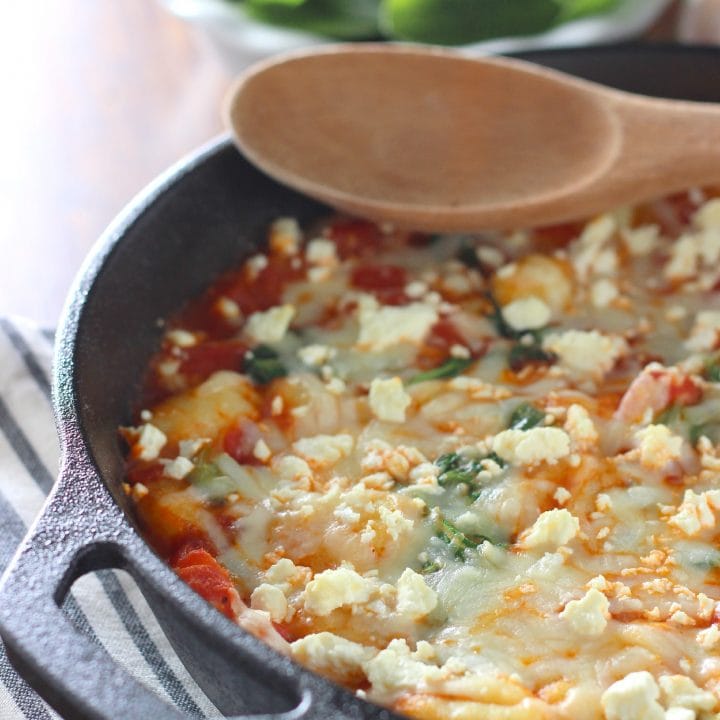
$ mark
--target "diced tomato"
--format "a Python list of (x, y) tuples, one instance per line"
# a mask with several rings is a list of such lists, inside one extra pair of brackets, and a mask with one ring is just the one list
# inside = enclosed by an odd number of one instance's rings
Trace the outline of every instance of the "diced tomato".
[(382, 245), (383, 239), (383, 233), (377, 225), (371, 222), (357, 219), (342, 219), (334, 222), (328, 227), (326, 232), (329, 238), (335, 242), (337, 254), (342, 260), (370, 255), (376, 253)]
[(690, 376), (682, 376), (684, 377), (673, 378), (670, 388), (670, 403), (676, 403), (685, 406), (693, 405), (698, 403), (702, 400), (703, 394), (703, 388)]
[(682, 192), (637, 207), (633, 214), (633, 221), (634, 225), (651, 224), (659, 224), (663, 234), (672, 237), (677, 237), (689, 223), (692, 216), (697, 209), (697, 205), (692, 201), (688, 193)]
[(131, 466), (128, 470), (127, 475), (129, 483), (133, 485), (137, 483), (141, 483), (145, 485), (150, 485), (162, 477), (164, 469), (163, 465), (157, 462), (148, 463), (142, 461), (138, 461)]
[(257, 465), (261, 462), (254, 456), (253, 451), (257, 442), (261, 437), (260, 431), (256, 424), (248, 420), (242, 420), (238, 424), (233, 426), (226, 431), (223, 443), (224, 450), (240, 464), (246, 464)]
[(297, 639), (291, 631), (286, 625), (278, 623), (272, 622), (274, 628), (282, 638), (288, 642), (292, 642)]
[(450, 356), (450, 348), (456, 344), (465, 345), (465, 340), (451, 321), (443, 318), (433, 325), (420, 350), (416, 359), (418, 367), (423, 370), (431, 369), (443, 363)]
[(533, 243), (538, 252), (548, 253), (565, 246), (571, 241), (578, 237), (583, 227), (583, 223), (576, 222), (572, 222), (536, 228), (533, 232)]
[(392, 265), (360, 265), (353, 270), (351, 276), (351, 285), (358, 289), (373, 293), (381, 303), (391, 305), (398, 305), (406, 303), (408, 298), (404, 290), (407, 283), (407, 274), (404, 268)]
[(189, 348), (184, 349), (179, 371), (187, 377), (191, 385), (198, 384), (218, 370), (228, 370), (241, 371), (245, 354), (248, 349), (247, 345), (238, 341), (208, 341)]
[(240, 598), (232, 582), (229, 574), (210, 553), (203, 549), (199, 548), (180, 553), (178, 560), (172, 565), (179, 577), (206, 600), (232, 620), (235, 616), (235, 609), (239, 606)]

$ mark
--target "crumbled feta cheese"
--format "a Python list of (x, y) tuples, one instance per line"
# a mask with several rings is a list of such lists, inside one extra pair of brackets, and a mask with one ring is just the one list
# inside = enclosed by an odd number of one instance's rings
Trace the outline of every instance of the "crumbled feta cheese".
[(330, 240), (322, 238), (318, 238), (310, 241), (307, 246), (306, 251), (306, 260), (311, 264), (327, 267), (331, 267), (337, 265), (338, 259), (336, 252), (336, 247), (334, 242)]
[(345, 605), (362, 604), (367, 602), (375, 588), (375, 584), (352, 569), (347, 567), (341, 567), (336, 569), (326, 570), (316, 575), (306, 586), (304, 592), (304, 606), (306, 610), (317, 616), (324, 616), (329, 614), (334, 610)]
[(560, 459), (568, 456), (570, 452), (570, 440), (568, 434), (562, 429), (551, 427), (536, 427), (526, 431), (511, 429), (500, 432), (492, 439), (492, 450), (502, 458), (512, 463), (529, 465), (542, 462), (554, 464)]
[(395, 542), (399, 538), (401, 534), (409, 532), (413, 527), (413, 522), (409, 519), (398, 509), (391, 510), (384, 506), (380, 506), (379, 511), (380, 520), (383, 524), (388, 534)]
[(284, 305), (271, 308), (266, 311), (253, 313), (247, 320), (244, 331), (253, 341), (260, 343), (276, 343), (282, 340), (295, 314), (295, 308), (291, 305)]
[(463, 345), (457, 344), (453, 344), (450, 348), (450, 356), (454, 358), (463, 359), (468, 359), (471, 357), (471, 353), (469, 349)]
[(269, 239), (269, 245), (273, 252), (283, 255), (296, 255), (302, 238), (302, 234), (297, 220), (293, 218), (279, 218), (271, 224)]
[(364, 670), (375, 692), (394, 693), (407, 689), (415, 689), (428, 682), (442, 680), (447, 674), (442, 668), (425, 663), (412, 653), (404, 639), (393, 639), (385, 649), (381, 651), (372, 659), (363, 665)]
[(182, 479), (188, 475), (195, 467), (193, 463), (187, 458), (180, 455), (171, 461), (164, 464), (163, 473), (167, 476), (176, 479)]
[(261, 438), (257, 440), (253, 449), (253, 456), (262, 462), (267, 461), (272, 456), (272, 452), (264, 440)]
[(689, 677), (682, 675), (664, 675), (659, 678), (658, 683), (663, 693), (665, 703), (668, 708), (676, 707), (689, 709), (696, 712), (711, 711), (718, 701), (712, 693), (701, 689)]
[(418, 281), (412, 281), (406, 285), (404, 291), (407, 296), (412, 299), (419, 299), (428, 292), (429, 288), (426, 282)]
[(591, 288), (591, 301), (594, 307), (599, 308), (605, 308), (614, 300), (618, 297), (619, 293), (617, 286), (614, 281), (606, 278), (602, 278), (594, 282)]
[(149, 461), (156, 460), (167, 441), (166, 435), (158, 428), (150, 423), (146, 423), (141, 426), (139, 435), (134, 447), (138, 458), (142, 460)]
[(699, 352), (710, 351), (716, 348), (720, 337), (720, 311), (701, 311), (697, 315), (689, 337), (685, 342), (686, 347), (693, 352)]
[(659, 227), (656, 225), (645, 225), (635, 228), (622, 228), (621, 234), (627, 248), (631, 255), (638, 256), (646, 255), (653, 251), (657, 245), (659, 237)]
[(285, 619), (288, 609), (288, 604), (285, 595), (280, 588), (270, 584), (262, 583), (252, 591), (251, 599), (251, 609), (266, 611), (269, 615), (271, 620), (275, 622), (281, 622)]
[(503, 263), (505, 258), (502, 252), (497, 248), (493, 246), (482, 245), (477, 247), (475, 251), (476, 255), (480, 262), (493, 268), (499, 268)]
[(291, 585), (304, 576), (304, 572), (309, 572), (307, 568), (297, 566), (288, 558), (281, 558), (265, 571), (264, 578), (267, 583), (278, 587), (286, 593), (290, 591)]
[(570, 492), (566, 488), (562, 487), (558, 487), (555, 491), (553, 495), (553, 499), (560, 505), (565, 505), (570, 500), (572, 496)]
[(617, 228), (617, 221), (611, 214), (605, 214), (598, 217), (586, 224), (579, 238), (571, 245), (571, 252), (574, 269), (580, 278), (584, 278), (595, 269), (598, 257), (601, 253), (605, 244), (613, 237)]
[(638, 447), (641, 465), (651, 469), (659, 469), (663, 467), (669, 462), (680, 459), (683, 440), (680, 436), (674, 435), (665, 424), (648, 425), (635, 433), (635, 438), (639, 443)]
[(569, 434), (574, 450), (587, 450), (594, 446), (598, 441), (599, 436), (594, 424), (587, 411), (584, 407), (578, 404), (572, 404), (567, 411), (564, 426), (565, 431)]
[(543, 342), (543, 348), (558, 355), (561, 363), (571, 371), (581, 374), (588, 374), (597, 378), (601, 378), (612, 369), (618, 359), (628, 352), (628, 345), (622, 337), (603, 335), (597, 331), (568, 330), (561, 333), (554, 333), (547, 336)]
[(283, 413), (284, 405), (284, 401), (282, 396), (277, 395), (272, 398), (271, 404), (271, 412), (273, 416), (277, 416)]
[(402, 381), (398, 376), (390, 379), (374, 379), (371, 384), (368, 399), (371, 410), (379, 420), (390, 422), (406, 422), (406, 410), (412, 401), (410, 396), (404, 390)]
[(686, 489), (683, 497), (683, 501), (677, 512), (668, 519), (668, 524), (675, 527), (690, 537), (698, 534), (701, 530), (714, 528), (716, 523), (714, 512), (720, 508), (720, 490), (711, 490), (698, 494), (691, 489)]
[(357, 344), (358, 348), (371, 351), (378, 352), (402, 342), (407, 342), (419, 344), (427, 334), (430, 329), (438, 320), (438, 314), (435, 308), (425, 303), (417, 302), (402, 307), (388, 306), (373, 307), (367, 305), (359, 307), (359, 319), (360, 327)]
[(256, 279), (259, 275), (269, 264), (268, 258), (263, 254), (257, 254), (247, 259), (245, 266), (251, 280)]
[(434, 610), (438, 603), (438, 597), (434, 590), (427, 586), (423, 577), (408, 567), (397, 581), (397, 610), (400, 614), (405, 615), (414, 619), (418, 619), (425, 616)]
[(713, 649), (719, 645), (720, 645), (720, 628), (717, 624), (713, 624), (708, 627), (698, 632), (696, 638), (697, 642), (705, 649)]
[(217, 310), (225, 319), (230, 321), (237, 320), (241, 317), (241, 310), (239, 305), (233, 300), (223, 296), (218, 299), (215, 304)]
[(352, 436), (348, 434), (328, 435), (322, 434), (297, 440), (293, 445), (293, 449), (310, 462), (322, 466), (333, 465), (343, 458), (348, 456), (353, 449), (354, 441)]
[(301, 348), (297, 351), (297, 355), (304, 364), (313, 367), (318, 367), (323, 365), (336, 356), (337, 352), (335, 348), (326, 345), (318, 344), (312, 344)]
[(559, 616), (567, 621), (576, 633), (586, 636), (598, 636), (605, 630), (609, 617), (609, 603), (605, 595), (595, 588), (590, 588), (581, 599), (568, 602), (564, 609)]
[(703, 204), (694, 214), (692, 220), (695, 226), (701, 229), (715, 229), (720, 228), (720, 198), (712, 198)]
[(606, 720), (657, 720), (664, 720), (665, 716), (662, 706), (657, 702), (660, 692), (658, 685), (652, 675), (646, 671), (629, 673), (622, 679), (612, 684), (603, 694), (601, 698)]
[(278, 460), (277, 463), (273, 463), (273, 470), (278, 474), (281, 479), (293, 481), (299, 478), (307, 477), (311, 478), (313, 474), (311, 469), (306, 461), (294, 455), (286, 455)]
[(502, 307), (501, 311), (504, 320), (515, 330), (528, 330), (537, 329), (545, 326), (551, 318), (551, 309), (543, 300), (533, 295), (517, 299)]
[(543, 512), (529, 529), (523, 532), (519, 539), (519, 545), (525, 549), (559, 547), (566, 544), (578, 534), (580, 527), (578, 518), (572, 515), (568, 510), (564, 509), (553, 509)]
[(676, 240), (670, 248), (671, 256), (663, 271), (664, 276), (670, 280), (683, 280), (694, 276), (697, 272), (700, 255), (700, 249), (695, 235), (689, 235), (685, 234)]
[(336, 679), (351, 679), (358, 676), (363, 677), (362, 665), (372, 659), (377, 653), (377, 649), (365, 646), (329, 632), (322, 632), (307, 635), (291, 644), (293, 658), (305, 665), (320, 673), (329, 675)]
[(186, 348), (194, 346), (197, 342), (196, 336), (192, 333), (188, 331), (180, 329), (175, 329), (167, 332), (165, 337), (169, 342), (178, 347)]

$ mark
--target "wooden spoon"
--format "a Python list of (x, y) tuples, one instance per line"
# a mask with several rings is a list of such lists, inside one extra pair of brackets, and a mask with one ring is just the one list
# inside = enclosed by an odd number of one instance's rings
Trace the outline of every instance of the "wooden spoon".
[(504, 58), (471, 59), (451, 51), (414, 46), (338, 45), (260, 63), (241, 76), (229, 94), (225, 115), (239, 147), (251, 161), (275, 179), (337, 208), (371, 219), (429, 231), (468, 231), (489, 228), (504, 229), (566, 221), (693, 186), (720, 181), (720, 108), (714, 105), (649, 98), (614, 90), (525, 62)]

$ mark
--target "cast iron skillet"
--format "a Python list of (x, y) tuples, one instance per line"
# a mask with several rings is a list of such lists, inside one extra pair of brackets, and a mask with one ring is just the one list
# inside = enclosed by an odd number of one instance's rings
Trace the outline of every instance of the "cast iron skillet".
[[(56, 349), (54, 379), (54, 407), (63, 453), (60, 477), (42, 513), (6, 573), (0, 593), (0, 630), (10, 658), (23, 677), (64, 716), (110, 720), (118, 716), (157, 720), (179, 719), (185, 716), (115, 666), (109, 656), (75, 631), (59, 607), (71, 584), (84, 573), (103, 568), (124, 568), (135, 578), (183, 662), (199, 684), (224, 713), (282, 719), (393, 718), (394, 714), (353, 697), (351, 693), (295, 665), (234, 625), (183, 584), (140, 537), (121, 486), (124, 468), (116, 427), (129, 421), (129, 409), (148, 359), (157, 347), (163, 328), (156, 320), (172, 314), (189, 298), (201, 292), (221, 270), (245, 257), (262, 241), (267, 224), (278, 215), (297, 216), (301, 222), (325, 213), (327, 209), (274, 183), (249, 165), (224, 137), (173, 168), (139, 196), (105, 233), (85, 264), (66, 307)], [(528, 53), (523, 57), (633, 92), (704, 101), (720, 101), (720, 49), (621, 46)]]

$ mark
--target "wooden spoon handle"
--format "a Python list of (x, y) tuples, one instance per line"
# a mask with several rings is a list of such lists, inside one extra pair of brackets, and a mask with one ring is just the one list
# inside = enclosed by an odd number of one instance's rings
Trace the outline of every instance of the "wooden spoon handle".
[(607, 182), (618, 186), (618, 193), (632, 189), (632, 194), (646, 197), (684, 189), (688, 187), (720, 182), (720, 106), (699, 103), (671, 101), (624, 95), (614, 101), (614, 109), (622, 126), (621, 139), (618, 145), (616, 158), (608, 173)]

